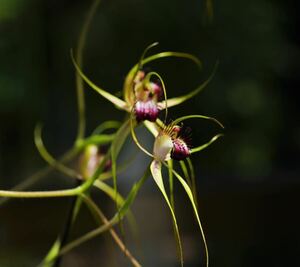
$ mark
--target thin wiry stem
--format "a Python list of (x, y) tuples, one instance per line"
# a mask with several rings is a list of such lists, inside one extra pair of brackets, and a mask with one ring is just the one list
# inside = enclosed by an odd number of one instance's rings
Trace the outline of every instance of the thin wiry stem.
[[(54, 167), (52, 166), (46, 166), (29, 177), (23, 182), (17, 185), (10, 190), (15, 191), (21, 191), (29, 187), (35, 183), (42, 178), (46, 176), (52, 172), (53, 170), (54, 172)], [(59, 160), (59, 161), (64, 163), (69, 161), (75, 157), (78, 153), (78, 152), (77, 148), (72, 148), (72, 149), (65, 153)], [(10, 198), (8, 197), (4, 197), (0, 199), (0, 206), (4, 204), (10, 200)]]
[[(113, 228), (110, 228), (109, 231), (112, 237), (121, 250), (130, 261), (134, 267), (141, 267), (141, 264), (135, 258), (127, 248), (123, 242)], [(91, 211), (94, 212), (97, 217), (99, 223), (99, 218), (104, 224), (108, 224), (109, 222), (108, 220), (101, 210), (95, 203), (91, 198), (85, 196), (84, 199), (84, 200)]]
[[(84, 89), (84, 85), (82, 77), (81, 77), (77, 71), (76, 72), (76, 88), (77, 94), (78, 116), (78, 127), (76, 140), (80, 140), (84, 137), (85, 131), (86, 122), (85, 121), (85, 106)], [(100, 2), (100, 0), (95, 0), (88, 13), (79, 36), (78, 45), (76, 53), (76, 59), (77, 63), (80, 68), (82, 67), (83, 55), (83, 50), (86, 40), (87, 33), (89, 29), (90, 24), (93, 18), (98, 6)]]
[(77, 188), (63, 190), (45, 191), (25, 191), (27, 192), (20, 191), (16, 191), (0, 190), (0, 197), (22, 198), (42, 198), (61, 197), (68, 197), (80, 194), (82, 192), (82, 188), (80, 187), (75, 187)]

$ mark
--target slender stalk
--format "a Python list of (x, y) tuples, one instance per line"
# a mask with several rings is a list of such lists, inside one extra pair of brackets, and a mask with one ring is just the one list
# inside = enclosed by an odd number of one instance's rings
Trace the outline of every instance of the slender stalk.
[[(21, 191), (31, 186), (42, 178), (46, 176), (51, 173), (55, 169), (54, 166), (46, 166), (29, 177), (23, 182), (17, 185), (10, 190), (15, 191)], [(73, 147), (72, 149), (67, 152), (58, 160), (62, 162), (62, 163), (66, 163), (72, 159), (76, 156), (78, 152), (77, 148)], [(10, 198), (8, 197), (1, 196), (0, 202), (0, 206), (4, 204), (10, 200)]]
[(87, 241), (91, 239), (108, 230), (119, 222), (119, 216), (115, 216), (110, 220), (109, 220), (107, 224), (101, 226), (87, 233), (81, 237), (71, 242), (62, 248), (59, 254), (59, 255), (63, 255), (65, 254), (74, 248)]
[[(62, 247), (66, 244), (70, 234), (72, 226), (77, 216), (79, 210), (77, 208), (79, 200), (80, 202), (81, 200), (81, 196), (75, 196), (71, 201), (70, 209), (69, 209), (63, 232), (62, 233), (60, 239), (60, 247)], [(54, 264), (53, 263), (53, 267), (59, 267), (61, 263), (62, 257), (57, 257)], [(78, 187), (81, 183), (81, 181), (77, 180), (76, 179), (76, 184)]]
[(175, 210), (174, 195), (174, 182), (172, 168), (173, 170), (173, 161), (172, 159), (167, 162), (167, 163), (169, 167), (168, 171), (169, 181), (170, 198), (170, 202), (173, 209), (174, 210)]
[(27, 192), (21, 191), (14, 191), (0, 190), (0, 197), (22, 198), (41, 198), (60, 197), (68, 197), (80, 194), (82, 192), (82, 188), (80, 186), (72, 189), (61, 190), (47, 191), (25, 191)]
[(198, 203), (197, 188), (195, 173), (194, 169), (193, 164), (190, 158), (188, 158), (186, 159), (190, 170), (190, 175), (192, 183), (192, 190), (195, 201), (196, 206), (198, 207)]
[[(123, 242), (113, 228), (110, 228), (109, 231), (112, 237), (121, 250), (130, 261), (134, 267), (141, 267), (141, 264), (135, 258), (127, 248)], [(99, 223), (99, 218), (104, 224), (108, 224), (109, 222), (105, 215), (103, 213), (100, 209), (95, 203), (92, 199), (85, 196), (84, 199), (84, 200), (91, 211), (94, 212), (97, 217)]]
[[(77, 94), (78, 116), (78, 127), (76, 141), (80, 140), (84, 137), (86, 124), (85, 119), (85, 108), (84, 85), (83, 80), (82, 78), (76, 70), (76, 88)], [(76, 53), (76, 60), (78, 64), (78, 66), (82, 67), (83, 55), (83, 49), (85, 44), (87, 33), (89, 29), (90, 24), (93, 18), (97, 8), (100, 2), (100, 0), (95, 0), (88, 13), (79, 36), (78, 45)]]

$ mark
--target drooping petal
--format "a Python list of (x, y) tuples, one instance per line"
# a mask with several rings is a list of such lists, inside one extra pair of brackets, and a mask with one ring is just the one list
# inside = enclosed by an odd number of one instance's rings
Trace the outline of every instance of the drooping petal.
[[(186, 192), (188, 196), (194, 211), (195, 216), (201, 233), (203, 240), (205, 249), (206, 257), (206, 267), (210, 266), (209, 265), (209, 258), (208, 249), (204, 232), (200, 218), (198, 212), (197, 207), (194, 200), (193, 195), (193, 194), (190, 188), (183, 178), (173, 169), (172, 168), (172, 172), (173, 172), (175, 176), (181, 184)], [(169, 168), (167, 164), (163, 164), (168, 168)]]
[(178, 226), (176, 217), (174, 211), (167, 195), (165, 189), (162, 176), (161, 169), (161, 162), (156, 160), (153, 160), (150, 166), (150, 169), (154, 180), (162, 193), (169, 208), (173, 219), (174, 227), (177, 238), (178, 246), (179, 249), (181, 266), (183, 267), (183, 255), (181, 241)]

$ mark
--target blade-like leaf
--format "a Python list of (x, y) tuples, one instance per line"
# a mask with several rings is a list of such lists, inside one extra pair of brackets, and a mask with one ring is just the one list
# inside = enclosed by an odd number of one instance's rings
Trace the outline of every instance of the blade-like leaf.
[(166, 192), (165, 189), (162, 176), (161, 169), (161, 162), (159, 161), (153, 160), (150, 167), (152, 175), (157, 185), (162, 193), (169, 208), (171, 213), (175, 230), (177, 238), (178, 245), (180, 257), (181, 266), (183, 266), (183, 255), (181, 241), (176, 217), (173, 209)]
[(77, 71), (83, 79), (90, 87), (96, 91), (105, 98), (111, 102), (119, 108), (123, 110), (124, 110), (128, 111), (128, 107), (126, 103), (126, 102), (111, 94), (94, 84), (83, 72), (77, 64), (71, 52), (71, 55), (72, 61)]

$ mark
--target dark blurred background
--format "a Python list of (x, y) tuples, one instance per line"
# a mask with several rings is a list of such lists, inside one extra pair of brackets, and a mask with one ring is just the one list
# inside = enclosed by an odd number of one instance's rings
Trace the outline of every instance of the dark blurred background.
[[(178, 59), (160, 60), (150, 66), (160, 73), (165, 81), (169, 96), (177, 96), (194, 88), (208, 77), (218, 60), (220, 64), (215, 77), (202, 93), (180, 106), (170, 109), (170, 118), (191, 114), (202, 114), (217, 117), (225, 126), (225, 137), (204, 151), (192, 157), (196, 169), (199, 198), (199, 208), (208, 242), (212, 267), (300, 266), (299, 202), (300, 198), (299, 161), (300, 133), (298, 104), (299, 100), (299, 1), (260, 0), (246, 1), (214, 1), (214, 19), (210, 24), (203, 1), (116, 0), (110, 1), (103, 0), (91, 25), (84, 52), (84, 70), (93, 81), (113, 93), (119, 93), (127, 72), (138, 60), (144, 48), (155, 40), (161, 43), (151, 53), (168, 50), (188, 52), (196, 55), (204, 62), (201, 74), (189, 61)], [(2, 189), (9, 189), (45, 165), (36, 150), (33, 141), (33, 129), (37, 122), (43, 122), (45, 143), (52, 155), (59, 156), (71, 146), (76, 134), (77, 120), (74, 70), (70, 58), (70, 48), (76, 48), (79, 31), (92, 1), (66, 0), (0, 0), (0, 184)], [(13, 200), (0, 207), (0, 267), (36, 266), (63, 228), (71, 199), (44, 199), (40, 200)], [(125, 236), (129, 247), (145, 266), (179, 266), (176, 256), (176, 248), (169, 211), (153, 181), (149, 179), (140, 193), (133, 208), (139, 227), (140, 236), (138, 245), (132, 240), (130, 231)], [(131, 266), (107, 234), (77, 248), (63, 259), (62, 266)], [(176, 206), (183, 239), (186, 266), (203, 266), (203, 246), (190, 206), (182, 189), (176, 185)], [(86, 96), (88, 135), (103, 120), (123, 119), (123, 114), (86, 86)], [(125, 194), (150, 160), (139, 152), (139, 162), (131, 166), (120, 178), (120, 190)], [(185, 123), (193, 128), (193, 144), (198, 145), (207, 141), (218, 129), (206, 121), (190, 120)], [(54, 172), (30, 189), (73, 187), (74, 182)], [(83, 210), (73, 231), (74, 237), (93, 228), (95, 224), (87, 211)], [(98, 199), (109, 216), (113, 214), (114, 206), (105, 196)], [(129, 141), (120, 158), (139, 151)]]

